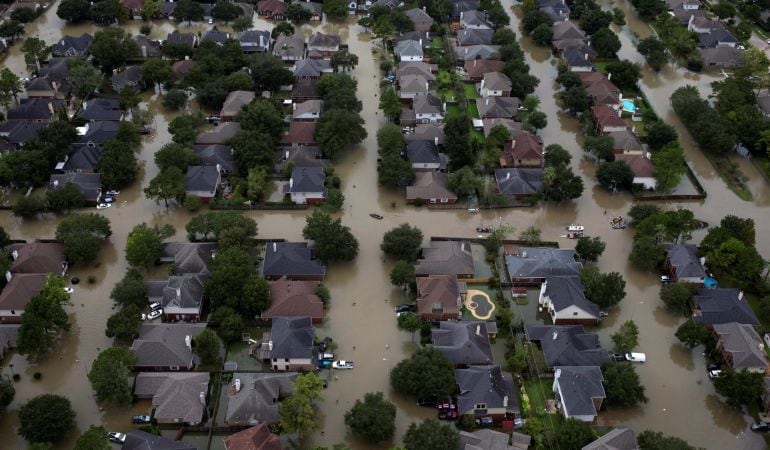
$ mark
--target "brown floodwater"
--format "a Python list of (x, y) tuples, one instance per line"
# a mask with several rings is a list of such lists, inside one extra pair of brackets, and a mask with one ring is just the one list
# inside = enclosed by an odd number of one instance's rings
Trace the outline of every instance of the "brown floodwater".
[[(521, 230), (531, 225), (541, 228), (544, 240), (560, 240), (566, 224), (580, 223), (607, 242), (607, 249), (598, 264), (600, 269), (621, 271), (627, 282), (627, 296), (620, 308), (612, 311), (599, 332), (605, 345), (609, 346), (609, 335), (625, 320), (635, 320), (641, 331), (639, 350), (648, 353), (648, 363), (637, 367), (651, 401), (637, 409), (605, 411), (599, 416), (602, 424), (625, 424), (637, 430), (652, 429), (683, 437), (695, 445), (713, 449), (736, 448), (736, 436), (749, 441), (757, 435), (739, 435), (745, 431), (748, 419), (719, 400), (705, 373), (704, 361), (698, 352), (681, 348), (672, 334), (683, 318), (673, 316), (661, 308), (655, 276), (632, 269), (625, 258), (630, 250), (632, 230), (611, 230), (606, 216), (625, 214), (633, 201), (627, 194), (610, 195), (594, 183), (594, 164), (583, 159), (578, 121), (560, 111), (555, 101), (556, 62), (547, 49), (535, 47), (529, 38), (521, 41), (533, 74), (541, 80), (536, 92), (550, 125), (540, 133), (546, 144), (559, 143), (572, 153), (575, 170), (585, 180), (586, 190), (581, 198), (568, 204), (490, 211), (471, 216), (465, 210), (437, 211), (405, 206), (404, 196), (376, 186), (376, 131), (385, 121), (378, 113), (379, 61), (371, 48), (377, 47), (351, 17), (346, 22), (305, 25), (302, 32), (309, 33), (314, 29), (339, 33), (359, 58), (359, 65), (352, 73), (358, 80), (368, 138), (336, 165), (346, 200), (340, 215), (360, 241), (360, 253), (355, 262), (330, 266), (327, 281), (333, 299), (325, 323), (318, 334), (331, 336), (339, 343), (339, 356), (356, 362), (356, 370), (334, 374), (321, 405), (323, 431), (312, 436), (306, 446), (329, 445), (343, 441), (357, 449), (389, 448), (392, 442), (374, 447), (352, 439), (344, 425), (344, 413), (367, 392), (382, 391), (398, 406), (396, 443), (411, 422), (434, 416), (433, 411), (415, 406), (413, 400), (397, 396), (388, 385), (389, 368), (416, 349), (407, 333), (397, 330), (392, 306), (404, 300), (403, 292), (389, 284), (388, 273), (393, 264), (385, 260), (378, 246), (385, 231), (405, 221), (421, 228), (425, 235), (473, 237), (476, 225), (506, 222)], [(130, 414), (148, 410), (146, 401), (127, 409), (100, 410), (95, 403), (85, 374), (99, 351), (111, 344), (103, 332), (106, 320), (113, 310), (108, 293), (125, 272), (124, 248), (127, 234), (136, 223), (173, 224), (181, 240), (190, 214), (179, 208), (166, 209), (145, 198), (141, 190), (157, 172), (152, 154), (169, 139), (166, 126), (172, 116), (163, 111), (155, 95), (145, 94), (145, 106), (155, 112), (157, 132), (145, 141), (139, 156), (145, 170), (132, 187), (124, 189), (116, 206), (98, 212), (111, 219), (113, 235), (93, 267), (73, 267), (72, 274), (86, 280), (90, 274), (97, 278), (93, 285), (84, 281), (76, 287), (69, 310), (74, 325), (55, 352), (45, 360), (32, 365), (17, 354), (6, 359), (3, 373), (22, 373), (14, 402), (0, 419), (0, 434), (5, 448), (20, 449), (26, 445), (15, 433), (18, 422), (14, 411), (29, 398), (47, 391), (69, 396), (76, 410), (79, 431), (99, 422), (115, 432), (131, 430)], [(705, 95), (718, 75), (696, 75), (669, 66), (659, 74), (645, 69), (641, 86), (659, 115), (679, 129), (687, 157), (709, 194), (705, 201), (670, 204), (693, 209), (697, 217), (714, 224), (726, 213), (755, 218), (759, 249), (765, 256), (770, 254), (769, 188), (763, 181), (749, 183), (755, 200), (746, 203), (730, 192), (688, 137), (670, 109), (668, 97), (679, 86), (696, 85)], [(259, 237), (299, 240), (307, 211), (275, 212), (248, 212), (259, 224)], [(28, 239), (52, 237), (58, 220), (55, 216), (25, 221), (0, 211), (0, 223), (13, 237)], [(27, 30), (53, 44), (61, 35), (95, 31), (91, 25), (68, 26), (55, 16), (56, 4)], [(614, 3), (626, 11), (628, 25), (618, 31), (623, 45), (620, 56), (642, 62), (633, 45), (633, 36), (650, 33), (624, 1)], [(26, 72), (17, 43), (1, 63), (18, 73)], [(161, 38), (176, 25), (168, 22), (154, 25), (152, 37)], [(757, 181), (759, 176), (750, 164), (740, 165), (746, 174)], [(136, 34), (140, 22), (129, 22), (123, 27)], [(373, 211), (386, 217), (379, 222), (369, 217)], [(519, 16), (512, 14), (512, 27), (518, 31)], [(32, 374), (39, 370), (44, 377), (33, 382)], [(73, 436), (58, 447), (72, 447)], [(268, 26), (262, 20), (255, 19), (258, 29)], [(704, 236), (696, 232), (695, 243)], [(573, 243), (562, 239), (564, 247)]]

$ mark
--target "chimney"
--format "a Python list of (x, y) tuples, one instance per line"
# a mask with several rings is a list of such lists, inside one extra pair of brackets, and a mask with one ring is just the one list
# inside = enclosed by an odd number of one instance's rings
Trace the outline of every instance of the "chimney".
[(429, 91), (429, 84), (426, 80), (425, 87), (426, 91)]
[(509, 180), (511, 176), (511, 172), (509, 170), (507, 173), (506, 171), (506, 175), (505, 180)]
[(482, 77), (482, 79), (480, 85), (480, 90), (483, 90), (484, 89), (485, 81)]
[(503, 408), (506, 408), (507, 410), (509, 399), (509, 398), (506, 394), (503, 399)]
[(739, 300), (743, 300), (744, 294), (744, 292), (743, 291), (739, 291), (738, 298)]
[(190, 351), (191, 353), (192, 349), (191, 347), (192, 339), (190, 335), (186, 335), (185, 338), (185, 344), (189, 352)]
[(555, 377), (556, 379), (560, 378), (561, 373), (561, 369), (557, 369), (555, 373)]
[(271, 351), (273, 350), (273, 341), (271, 340), (269, 340), (268, 345), (268, 350)]
[(48, 102), (48, 107), (49, 111), (52, 116), (55, 114), (54, 108), (52, 102)]
[(291, 190), (293, 187), (293, 178), (290, 178), (289, 182), (289, 186)]
[(552, 334), (552, 340), (556, 340), (558, 337), (558, 333), (555, 329)]
[(485, 103), (485, 105), (489, 105), (489, 99), (487, 96)]
[(239, 379), (235, 379), (235, 389), (236, 393), (240, 391), (241, 387), (241, 380)]
[(423, 6), (422, 8), (423, 12), (426, 12), (426, 6)]
[(296, 109), (297, 103), (292, 103), (292, 108), (294, 112)]
[(53, 183), (52, 183), (54, 187), (58, 187), (59, 183), (59, 181), (58, 180), (54, 180)]
[(189, 60), (189, 55), (185, 55), (185, 58), (184, 58), (186, 61)]
[(274, 253), (277, 252), (277, 243), (275, 242), (273, 242), (273, 251)]
[(141, 53), (143, 58), (147, 58), (148, 56), (147, 47), (146, 45), (142, 45), (141, 48)]
[(701, 266), (704, 266), (706, 261), (706, 258), (701, 256), (700, 261)]
[(19, 254), (17, 250), (13, 250), (12, 255), (13, 260), (16, 260), (18, 258)]
[(206, 396), (205, 392), (200, 392), (199, 397), (201, 404), (204, 405), (206, 404)]
[(221, 166), (218, 162), (218, 164), (216, 164), (216, 169), (218, 173), (221, 173)]
[(480, 324), (478, 324), (476, 325), (476, 329), (475, 333), (477, 336), (481, 336)]
[(438, 146), (439, 142), (439, 141), (438, 137), (434, 137), (434, 145), (437, 146)]
[(651, 153), (649, 152), (648, 151), (645, 155), (648, 160), (651, 160)]
[(420, 46), (421, 48), (423, 44), (423, 40), (421, 37), (418, 42), (419, 42)]
[(460, 19), (462, 20), (464, 16), (464, 12), (461, 11), (460, 14)]
[(287, 150), (285, 152), (284, 160), (288, 160), (289, 158), (290, 152), (291, 151)]
[(10, 282), (12, 278), (12, 275), (10, 271), (6, 271), (5, 276), (7, 282)]
[(181, 288), (177, 287), (175, 291), (176, 293), (176, 299), (179, 301), (181, 301)]
[(260, 47), (264, 47), (264, 42), (263, 38), (264, 38), (262, 34), (260, 32), (259, 37), (259, 45)]

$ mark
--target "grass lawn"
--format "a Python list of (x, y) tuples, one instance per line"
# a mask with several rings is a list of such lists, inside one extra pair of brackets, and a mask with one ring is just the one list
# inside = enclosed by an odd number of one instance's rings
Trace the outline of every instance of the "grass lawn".
[(473, 139), (475, 139), (478, 143), (482, 144), (485, 142), (485, 138), (482, 132), (475, 129), (471, 129), (471, 135)]
[(463, 83), (464, 88), (465, 96), (469, 100), (478, 98), (479, 96), (478, 91), (477, 93), (475, 83)]
[(524, 381), (524, 387), (529, 400), (530, 410), (533, 415), (540, 415), (544, 413), (546, 406), (546, 400), (555, 398), (552, 389), (552, 383), (545, 379), (528, 379)]
[(442, 84), (450, 83), (451, 81), (451, 76), (449, 71), (445, 69), (443, 69), (438, 71), (436, 78), (437, 83)]
[(760, 156), (753, 156), (753, 160), (756, 167), (758, 167), (761, 172), (765, 175), (766, 179), (770, 179), (770, 159), (766, 156), (762, 155)]
[(443, 47), (443, 42), (441, 37), (434, 37), (431, 39), (431, 43), (430, 48), (437, 49), (442, 49)]
[(607, 66), (608, 62), (606, 61), (596, 61), (598, 62), (594, 62), (594, 64), (597, 68), (598, 71), (602, 73), (607, 74)]
[(459, 117), (460, 113), (460, 109), (458, 105), (456, 104), (452, 104), (447, 106), (446, 117), (446, 119), (450, 119), (452, 118)]
[(468, 113), (471, 118), (479, 119), (480, 118), (478, 109), (475, 102), (469, 102), (468, 107)]

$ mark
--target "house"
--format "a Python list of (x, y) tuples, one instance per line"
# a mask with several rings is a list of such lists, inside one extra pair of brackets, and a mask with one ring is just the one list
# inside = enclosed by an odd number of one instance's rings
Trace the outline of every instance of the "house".
[(690, 244), (667, 245), (666, 252), (666, 258), (664, 264), (665, 270), (669, 275), (672, 281), (690, 283), (703, 283), (707, 275), (704, 268), (705, 258), (699, 258), (697, 246)]
[(65, 104), (63, 100), (48, 98), (29, 98), (25, 99), (20, 99), (19, 104), (15, 107), (7, 109), (6, 120), (13, 121), (39, 122), (46, 123), (55, 120), (58, 114), (65, 109)]
[(135, 20), (142, 20), (142, 11), (144, 4), (144, 0), (121, 0), (118, 2), (128, 10), (130, 16)]
[(326, 73), (332, 73), (333, 71), (330, 61), (321, 59), (303, 59), (295, 62), (295, 63), (292, 69), (294, 78), (297, 79), (317, 79)]
[(583, 264), (576, 261), (574, 249), (564, 249), (544, 247), (513, 247), (505, 246), (504, 252), (508, 275), (513, 284), (542, 284), (548, 276), (579, 276)]
[(619, 112), (609, 106), (603, 105), (592, 106), (591, 114), (595, 124), (596, 131), (601, 134), (619, 131), (628, 130), (630, 128), (627, 122), (621, 118)]
[[(507, 444), (511, 438), (510, 434), (506, 432), (502, 432), (489, 429), (480, 429), (473, 432), (461, 431), (459, 433), (458, 445), (457, 450), (526, 450), (530, 447), (531, 440), (530, 436), (519, 433), (513, 432), (514, 435), (524, 436), (527, 441), (520, 446), (512, 446)], [(514, 444), (518, 443), (514, 440)]]
[(425, 32), (429, 31), (434, 22), (430, 15), (423, 9), (415, 8), (404, 11), (404, 13), (414, 26), (414, 30), (418, 32)]
[(139, 34), (132, 37), (133, 40), (136, 44), (138, 50), (139, 56), (143, 59), (157, 58), (162, 56), (162, 52), (160, 43), (158, 41), (150, 39), (150, 38), (144, 35)]
[(143, 72), (140, 66), (129, 66), (121, 71), (114, 70), (111, 80), (111, 84), (114, 91), (118, 92), (127, 87), (131, 87), (141, 91), (141, 84), (143, 80)]
[(119, 121), (123, 119), (124, 115), (118, 99), (106, 98), (94, 98), (94, 99), (83, 101), (80, 109), (76, 115), (76, 117), (92, 122), (97, 121)]
[(482, 124), (483, 133), (485, 137), (489, 136), (493, 128), (497, 126), (502, 126), (507, 129), (510, 135), (516, 135), (522, 131), (522, 124), (511, 119), (503, 118), (490, 118), (481, 120)]
[(299, 33), (296, 33), (290, 36), (282, 34), (277, 37), (272, 51), (273, 55), (280, 57), (284, 61), (298, 61), (305, 58), (305, 38), (303, 34)]
[(273, 317), (271, 331), (263, 334), (261, 343), (253, 346), (252, 353), (260, 360), (271, 366), (273, 371), (308, 371), (315, 370), (315, 361), (317, 348), (314, 344), (315, 332), (310, 317)]
[(295, 148), (286, 148), (279, 151), (279, 157), (280, 161), (275, 165), (276, 173), (284, 174), (284, 170), (291, 164), (291, 171), (295, 167), (319, 167), (324, 168), (329, 166), (329, 159), (324, 159), (320, 150), (318, 147), (297, 147)]
[(461, 16), (461, 13), (474, 10), (480, 10), (480, 4), (479, 0), (454, 0), (453, 2), (452, 15), (451, 19), (455, 20), (459, 20)]
[(79, 137), (73, 146), (100, 146), (105, 142), (116, 137), (121, 124), (116, 121), (95, 121), (86, 123), (82, 126), (76, 128)]
[(277, 0), (262, 0), (257, 3), (256, 12), (262, 17), (272, 20), (284, 20), (287, 6), (283, 1)]
[(316, 89), (315, 86), (317, 79), (301, 79), (296, 80), (292, 85), (291, 98), (294, 103), (301, 102), (308, 100), (321, 98)]
[(715, 48), (697, 49), (706, 67), (733, 68), (745, 67), (745, 60), (743, 56), (743, 51), (729, 46), (720, 46)]
[(589, 444), (583, 447), (582, 450), (640, 450), (633, 431), (629, 428), (621, 427), (619, 428), (615, 428), (610, 431)]
[(590, 62), (588, 54), (577, 47), (568, 47), (561, 51), (564, 61), (566, 64), (570, 71), (579, 73), (590, 72), (595, 69), (594, 65)]
[(121, 446), (121, 450), (196, 450), (196, 447), (181, 441), (177, 441), (164, 437), (138, 430), (131, 430), (126, 435), (126, 439)]
[(10, 272), (6, 272), (5, 277), (7, 283), (0, 294), (0, 323), (8, 323), (17, 324), (21, 322), (21, 316), (24, 311), (24, 309), (31, 299), (40, 293), (47, 280), (47, 275), (43, 273), (35, 274), (21, 273), (13, 274)]
[(236, 122), (228, 122), (221, 124), (213, 129), (205, 132), (199, 133), (195, 142), (196, 145), (206, 145), (227, 144), (241, 128), (240, 123)]
[(228, 174), (233, 172), (236, 168), (232, 147), (228, 145), (218, 144), (211, 144), (207, 145), (193, 145), (193, 151), (198, 155), (198, 164), (204, 166), (219, 166), (221, 174)]
[[(552, 46), (555, 52), (563, 55), (566, 51), (577, 51), (578, 55), (570, 56), (574, 59), (578, 59), (582, 64), (586, 61), (591, 62), (598, 58), (598, 52), (591, 46), (589, 42), (583, 39), (573, 38), (563, 39), (552, 43)], [(572, 70), (581, 76), (590, 72)], [(600, 75), (606, 78), (604, 74), (598, 73)]]
[(707, 10), (696, 9), (696, 10), (676, 9), (669, 13), (677, 20), (679, 24), (683, 26), (687, 26), (691, 19), (694, 17), (706, 18), (707, 14)]
[(181, 78), (188, 74), (197, 63), (195, 60), (188, 59), (184, 59), (173, 63), (172, 66), (172, 71), (177, 77)]
[(161, 18), (171, 20), (175, 20), (174, 14), (176, 9), (177, 4), (172, 0), (165, 0), (160, 3), (160, 11), (157, 15)]
[(61, 189), (68, 184), (74, 185), (83, 196), (88, 204), (94, 204), (98, 203), (102, 195), (102, 186), (100, 174), (95, 173), (71, 172), (62, 174), (51, 174), (48, 189), (50, 191)]
[(725, 29), (721, 28), (717, 28), (707, 33), (702, 33), (698, 34), (699, 45), (703, 48), (714, 48), (721, 46), (736, 47), (738, 41), (735, 36)]
[[(340, 50), (340, 46), (341, 40), (339, 36), (334, 34), (325, 34), (321, 32), (314, 32), (309, 38), (307, 43), (308, 57), (315, 59), (328, 59), (335, 53)], [(304, 6), (314, 4), (309, 2), (300, 2)]]
[(255, 30), (247, 30), (238, 34), (237, 39), (240, 43), (243, 52), (247, 54), (258, 53), (263, 53), (269, 50), (271, 39), (269, 31)]
[[(72, 89), (71, 85), (68, 80), (58, 80), (53, 77), (45, 76), (41, 76), (31, 80), (26, 86), (27, 97), (31, 99), (34, 98), (54, 98), (62, 100), (68, 98)], [(65, 61), (70, 58), (59, 58), (60, 61)], [(46, 69), (41, 69), (40, 74), (41, 73)]]
[(266, 245), (265, 250), (264, 259), (259, 274), (269, 280), (276, 280), (284, 278), (291, 280), (301, 280), (322, 281), (325, 275), (325, 266), (313, 258), (313, 252), (306, 242), (271, 242)]
[(171, 322), (181, 321), (194, 322), (200, 321), (203, 306), (204, 286), (207, 276), (199, 274), (170, 275), (167, 280), (155, 280), (147, 282), (147, 293), (148, 303), (157, 302), (161, 304), (165, 320)]
[(0, 325), (0, 357), (4, 357), (7, 353), (11, 349), (16, 347), (16, 344), (18, 336), (18, 331), (21, 325), (4, 324), (6, 325)]
[(553, 27), (553, 33), (552, 42), (554, 46), (560, 41), (570, 39), (575, 39), (585, 41), (586, 39), (586, 35), (574, 22), (567, 20), (559, 23), (555, 23)]
[(399, 41), (394, 50), (395, 55), (399, 58), (399, 61), (423, 61), (423, 57), (424, 55), (421, 41), (411, 40), (402, 40), (404, 41)]
[(669, 11), (684, 10), (689, 11), (693, 11), (698, 10), (700, 6), (700, 2), (696, 0), (665, 0)]
[(723, 363), (735, 371), (745, 370), (749, 372), (767, 374), (769, 365), (764, 343), (752, 325), (731, 322), (720, 324), (714, 324), (712, 331), (716, 344), (716, 350), (721, 354)]
[(415, 171), (415, 179), (411, 185), (406, 187), (406, 195), (407, 203), (412, 204), (426, 202), (432, 204), (454, 204), (458, 198), (448, 187), (448, 176), (445, 172), (433, 171)]
[(484, 366), (472, 366), (468, 368), (456, 369), (455, 374), (459, 393), (457, 397), (457, 410), (460, 415), (470, 415), (474, 418), (492, 418), (496, 423), (500, 423), (503, 419), (513, 419), (520, 414), (518, 402), (518, 396), (515, 390), (511, 374), (502, 372), (500, 365), (486, 365)]
[(439, 153), (437, 139), (432, 141), (428, 140), (411, 140), (407, 142), (405, 154), (408, 160), (411, 164), (413, 169), (418, 170), (438, 170), (445, 169), (447, 160), (445, 155)]
[(476, 45), (488, 45), (492, 44), (493, 29), (485, 29), (465, 28), (467, 29), (462, 29), (457, 32), (457, 40), (458, 46), (462, 47)]
[(77, 146), (74, 151), (70, 154), (61, 168), (65, 173), (74, 172), (93, 173), (97, 170), (99, 162), (101, 158), (102, 150), (101, 146)]
[(618, 131), (609, 133), (608, 134), (613, 140), (613, 152), (616, 156), (624, 154), (633, 155), (639, 155), (644, 154), (644, 148), (637, 135), (629, 130)]
[(323, 100), (308, 100), (300, 103), (293, 103), (292, 120), (295, 121), (318, 121), (323, 110)]
[(209, 30), (204, 33), (201, 38), (201, 42), (210, 41), (214, 42), (221, 45), (230, 38), (230, 33), (224, 32), (215, 28), (210, 30)]
[(487, 19), (487, 12), (476, 10), (469, 10), (467, 11), (460, 12), (460, 28), (465, 29), (493, 29), (492, 24)]
[(487, 72), (483, 77), (479, 87), (479, 92), (482, 97), (488, 97), (492, 96), (499, 97), (508, 97), (510, 96), (512, 84), (510, 78), (506, 75), (500, 72)]
[(185, 181), (185, 194), (188, 196), (192, 195), (200, 198), (202, 203), (207, 204), (215, 197), (221, 183), (221, 174), (218, 166), (188, 166)]
[(590, 98), (593, 105), (604, 105), (616, 110), (622, 109), (622, 94), (619, 88), (609, 81), (606, 75), (598, 72), (582, 72), (578, 74), (584, 87), (586, 88), (586, 92)]
[(281, 137), (279, 143), (282, 146), (291, 146), (295, 147), (306, 146), (317, 146), (315, 139), (316, 122), (311, 121), (291, 121), (289, 124), (289, 129)]
[(243, 430), (223, 438), (225, 450), (282, 450), (284, 447), (279, 437), (271, 432), (266, 424), (262, 423), (260, 425), (254, 426)]
[(323, 323), (324, 317), (324, 305), (322, 300), (318, 296), (316, 292), (320, 285), (318, 281), (284, 280), (270, 281), (270, 307), (260, 315), (262, 319), (271, 320), (276, 317), (310, 317), (312, 323), (317, 324)]
[(555, 394), (557, 407), (566, 419), (575, 419), (583, 422), (592, 423), (596, 418), (606, 396), (603, 384), (603, 377), (600, 367), (594, 366), (556, 366), (553, 384), (553, 390)]
[(525, 168), (539, 168), (543, 166), (544, 158), (541, 138), (525, 131), (517, 131), (511, 134), (511, 139), (505, 142), (503, 148), (500, 159), (500, 165), (504, 168), (510, 167)]
[(543, 308), (547, 310), (553, 323), (557, 325), (597, 325), (600, 319), (599, 306), (587, 299), (584, 293), (585, 289), (579, 276), (547, 276), (541, 286), (538, 303)]
[(538, 0), (536, 4), (537, 8), (542, 12), (546, 13), (552, 20), (555, 23), (563, 22), (569, 20), (570, 10), (564, 0)]
[(198, 357), (192, 352), (192, 342), (206, 327), (206, 323), (181, 323), (171, 324), (163, 323), (157, 324), (143, 323), (139, 329), (139, 337), (134, 340), (130, 348), (136, 357), (134, 371), (191, 371), (199, 361)]
[(700, 322), (709, 327), (719, 324), (723, 324), (732, 322), (740, 324), (755, 325), (759, 324), (758, 320), (747, 301), (745, 301), (743, 292), (737, 289), (729, 288), (723, 288), (707, 289), (703, 288), (693, 298), (694, 305), (693, 316), (693, 320)]
[(503, 118), (512, 119), (517, 116), (520, 105), (519, 99), (515, 97), (488, 97), (484, 98), (479, 98), (475, 100), (480, 119), (495, 118)]
[(458, 282), (455, 277), (447, 275), (432, 275), (425, 277), (420, 277), (416, 279), (417, 314), (426, 321), (441, 321), (460, 320), (461, 316), (461, 307), (464, 301), (467, 289), (466, 284)]
[(410, 31), (406, 32), (403, 32), (398, 36), (391, 39), (391, 44), (394, 48), (399, 42), (409, 40), (418, 41), (421, 45), (424, 51), (430, 48), (431, 44), (430, 32), (428, 31), (421, 32), (417, 31)]
[(193, 274), (208, 275), (218, 247), (218, 243), (208, 242), (171, 242), (162, 244), (160, 262), (164, 262), (173, 263), (174, 274)]
[(702, 33), (708, 33), (714, 30), (719, 29), (723, 29), (724, 25), (720, 21), (716, 19), (710, 19), (706, 17), (698, 17), (693, 15), (691, 16), (687, 26), (689, 31), (701, 34)]
[(473, 278), (475, 273), (475, 268), (470, 243), (466, 241), (437, 241), (431, 240), (430, 246), (422, 249), (422, 259), (419, 259), (415, 267), (415, 272), (417, 277), (422, 277), (434, 275), (452, 275), (458, 278)]
[(5, 149), (18, 149), (23, 147), (25, 143), (37, 137), (38, 130), (48, 125), (43, 122), (17, 121), (6, 121), (0, 125), (0, 137), (3, 137), (5, 142), (0, 141)]
[(586, 333), (582, 325), (569, 325), (565, 326), (551, 325), (529, 325), (524, 327), (527, 341), (539, 343), (545, 355), (547, 366), (552, 369), (561, 366), (599, 366), (608, 360), (608, 352), (600, 347), (598, 337), (595, 333)]
[(413, 132), (406, 135), (404, 139), (408, 142), (414, 140), (433, 140), (435, 143), (437, 139), (439, 145), (443, 145), (445, 137), (442, 123), (433, 124), (427, 123), (429, 124), (415, 124)]
[(497, 45), (489, 45), (484, 44), (480, 45), (458, 46), (453, 47), (457, 63), (461, 65), (469, 61), (480, 60), (499, 60), (500, 56), (499, 51), (501, 46)]
[(646, 154), (619, 154), (615, 156), (615, 160), (625, 162), (631, 169), (634, 175), (633, 183), (642, 185), (645, 190), (655, 190), (657, 186), (657, 181), (654, 176), (654, 168), (651, 161)]
[(418, 74), (419, 75), (405, 75), (399, 78), (399, 97), (403, 100), (412, 100), (417, 94), (427, 95), (429, 91), (429, 82), (423, 76)]
[(501, 72), (506, 64), (503, 61), (493, 60), (474, 59), (469, 61), (465, 61), (464, 66), (465, 71), (469, 79), (473, 81), (481, 81), (486, 73), (493, 72)]
[(196, 47), (198, 43), (198, 35), (191, 33), (182, 33), (174, 31), (175, 32), (168, 33), (166, 40), (163, 44), (180, 44), (192, 48)]
[(134, 393), (137, 398), (152, 398), (153, 418), (158, 424), (172, 424), (179, 423), (189, 425), (197, 425), (204, 421), (206, 402), (210, 377), (209, 372), (142, 372), (135, 377)]
[(514, 200), (522, 200), (536, 195), (542, 193), (544, 189), (542, 168), (505, 168), (495, 170), (495, 179), (498, 193)]
[(253, 101), (256, 95), (255, 91), (249, 91), (237, 90), (229, 93), (226, 98), (221, 109), (220, 114), (221, 120), (226, 122), (234, 120), (244, 107)]
[[(766, 413), (770, 412), (770, 377), (765, 377), (763, 380), (763, 386), (761, 398), (762, 400), (762, 407), (763, 405), (762, 411)], [(0, 329), (4, 329), (1, 326)]]
[(284, 194), (289, 195), (293, 203), (300, 204), (318, 205), (323, 203), (326, 198), (326, 192), (325, 183), (326, 177), (323, 167), (295, 167), (292, 172), (289, 182), (284, 185), (283, 190)]
[(433, 123), (443, 121), (446, 108), (446, 105), (437, 97), (430, 93), (428, 94), (416, 94), (413, 99), (412, 108), (414, 112), (416, 123)]
[(293, 393), (293, 382), (298, 377), (298, 373), (233, 373), (233, 381), (227, 388), (227, 403), (225, 421), (229, 426), (236, 426), (273, 425), (280, 422), (279, 409), (280, 400), (284, 399)]
[(465, 321), (461, 322), (449, 321), (441, 321), (438, 327), (431, 330), (433, 348), (438, 350), (457, 367), (462, 367), (476, 365), (487, 365), (492, 364), (493, 360), (486, 321)]
[(63, 244), (55, 242), (37, 242), (25, 243), (11, 244), (6, 247), (6, 251), (11, 255), (12, 259), (10, 272), (14, 274), (43, 274), (50, 273), (63, 276), (67, 273), (68, 265), (64, 252), (64, 248)]
[(51, 55), (55, 57), (84, 57), (88, 56), (93, 36), (87, 33), (81, 35), (76, 37), (67, 35), (63, 36), (58, 42), (51, 47)]

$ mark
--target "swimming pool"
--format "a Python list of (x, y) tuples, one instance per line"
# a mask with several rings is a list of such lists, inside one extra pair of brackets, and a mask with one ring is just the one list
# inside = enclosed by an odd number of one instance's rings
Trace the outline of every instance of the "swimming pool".
[(633, 101), (629, 100), (624, 100), (622, 101), (623, 109), (626, 111), (631, 112), (635, 112), (636, 108), (635, 104)]

